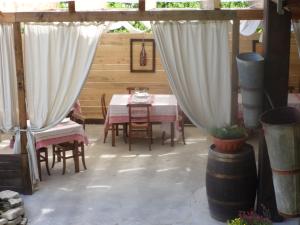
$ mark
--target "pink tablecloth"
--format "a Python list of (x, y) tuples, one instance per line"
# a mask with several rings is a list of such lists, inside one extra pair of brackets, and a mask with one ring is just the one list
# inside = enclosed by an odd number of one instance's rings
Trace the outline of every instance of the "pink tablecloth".
[[(176, 122), (178, 113), (177, 108), (177, 101), (175, 95), (152, 95), (152, 105), (150, 115), (150, 120), (153, 122)], [(127, 105), (129, 103), (130, 95), (126, 94), (117, 94), (112, 97), (109, 107), (107, 119), (106, 124), (120, 123), (124, 123), (129, 122), (128, 108)]]
[(83, 142), (88, 145), (88, 140), (82, 125), (79, 124), (72, 121), (66, 121), (68, 122), (63, 122), (52, 128), (41, 132), (35, 132), (34, 135), (35, 140), (37, 149), (44, 147), (46, 147), (53, 144), (58, 144), (64, 142), (74, 141)]

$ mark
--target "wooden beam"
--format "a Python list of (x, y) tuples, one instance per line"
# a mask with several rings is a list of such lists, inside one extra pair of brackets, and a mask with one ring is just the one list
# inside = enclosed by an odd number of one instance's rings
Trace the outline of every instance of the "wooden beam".
[(145, 11), (146, 5), (145, 4), (145, 0), (139, 0), (139, 4), (138, 8), (139, 6), (139, 11)]
[(232, 20), (237, 18), (240, 20), (258, 20), (263, 18), (263, 11), (259, 9), (247, 9), (243, 10), (162, 10), (148, 11), (140, 12), (135, 10), (127, 11), (101, 11), (79, 12), (72, 13), (66, 12), (27, 12), (7, 13), (3, 13), (0, 17), (0, 22), (57, 22), (90, 21), (161, 21), (172, 20), (176, 21), (181, 20)]
[[(275, 107), (287, 106), (289, 69), (290, 45), (291, 23), (291, 16), (289, 12), (285, 12), (283, 16), (277, 13), (277, 5), (270, 0), (265, 0), (264, 24), (264, 54), (265, 62), (264, 85), (264, 89), (270, 97)], [(264, 208), (268, 209), (273, 221), (281, 221), (282, 219), (278, 214), (273, 183), (270, 162), (265, 139), (263, 132), (260, 132), (259, 153), (259, 157), (258, 161), (259, 167), (258, 171), (259, 179), (259, 184), (257, 198), (257, 210), (262, 214), (265, 210)], [(264, 106), (264, 110), (270, 109), (270, 104), (265, 97)]]
[[(19, 22), (13, 23), (14, 31), (14, 46), (15, 52), (16, 70), (18, 90), (18, 95), (19, 117), (20, 129), (27, 129), (27, 118), (25, 98), (24, 72), (23, 57), (22, 44), (21, 27)], [(27, 137), (25, 132), (21, 132), (21, 157), (22, 177), (24, 192), (24, 194), (31, 194), (33, 193), (30, 173), (28, 157), (27, 148)]]
[(239, 32), (240, 26), (240, 21), (239, 19), (235, 19), (234, 21), (233, 19), (232, 34), (232, 58), (231, 75), (232, 73), (231, 80), (232, 91), (231, 100), (231, 110), (232, 114), (231, 115), (231, 119), (232, 123), (236, 123), (238, 114), (238, 74), (236, 58), (239, 53), (239, 44), (240, 30)]
[(68, 4), (68, 9), (69, 13), (75, 13), (76, 11), (75, 1), (69, 1)]

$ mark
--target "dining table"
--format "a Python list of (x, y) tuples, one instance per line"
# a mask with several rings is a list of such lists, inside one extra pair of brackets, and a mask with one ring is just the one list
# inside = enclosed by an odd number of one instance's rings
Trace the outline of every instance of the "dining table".
[(33, 132), (34, 139), (35, 141), (35, 145), (36, 149), (47, 147), (51, 145), (58, 144), (66, 142), (75, 142), (75, 146), (77, 146), (75, 149), (74, 163), (75, 165), (75, 172), (79, 172), (79, 158), (77, 153), (78, 153), (78, 143), (82, 143), (82, 142), (87, 145), (88, 143), (88, 139), (84, 129), (82, 125), (77, 123), (73, 121), (68, 118), (67, 118), (62, 121), (62, 122), (55, 126), (49, 129), (39, 132)]
[[(150, 94), (149, 99), (149, 103), (151, 103), (150, 121), (154, 123), (169, 123), (171, 132), (171, 146), (174, 146), (174, 134), (175, 124), (178, 119), (178, 111), (177, 100), (175, 95), (167, 94)], [(105, 123), (105, 127), (107, 130), (109, 126), (111, 126), (112, 132), (112, 146), (115, 146), (115, 136), (116, 124), (125, 123), (129, 123), (129, 114), (127, 105), (132, 102), (133, 95), (127, 94), (113, 94), (112, 98), (108, 107), (108, 111)]]

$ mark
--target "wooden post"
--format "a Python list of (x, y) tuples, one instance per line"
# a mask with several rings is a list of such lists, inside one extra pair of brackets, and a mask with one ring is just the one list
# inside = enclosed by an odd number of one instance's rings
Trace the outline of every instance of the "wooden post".
[(231, 75), (232, 73), (231, 80), (232, 91), (231, 98), (231, 118), (232, 124), (236, 123), (237, 119), (238, 111), (238, 79), (238, 75), (236, 58), (239, 53), (239, 43), (240, 31), (239, 33), (240, 25), (240, 21), (239, 19), (235, 19), (233, 20), (232, 33), (232, 58)]
[(145, 8), (145, 1), (147, 0), (139, 0), (139, 11), (145, 11), (146, 6)]
[[(21, 27), (19, 22), (15, 22), (13, 25), (14, 29), (14, 47), (15, 51), (16, 71), (17, 78), (18, 94), (19, 117), (20, 129), (27, 129), (27, 118), (25, 98), (24, 72), (23, 57), (22, 44)], [(26, 149), (27, 143), (27, 137), (25, 132), (21, 132), (21, 157), (22, 177), (24, 194), (32, 194), (33, 192), (30, 173), (28, 157), (27, 148)]]
[[(291, 14), (285, 11), (284, 15), (277, 14), (277, 5), (270, 0), (265, 0), (264, 15), (264, 52), (265, 64), (264, 89), (269, 95), (275, 107), (287, 106), (289, 69), (290, 45)], [(279, 222), (282, 221), (282, 217), (278, 214), (273, 183), (272, 177), (272, 173), (266, 143), (263, 132), (260, 133), (258, 168), (259, 184), (257, 198), (257, 211), (262, 214), (267, 209), (273, 221)], [(264, 106), (264, 110), (270, 109), (270, 104), (265, 97)]]
[(219, 10), (221, 7), (221, 1), (219, 0), (214, 0), (214, 8), (215, 10)]
[(75, 13), (76, 12), (75, 1), (69, 1), (68, 3), (68, 7), (69, 13)]

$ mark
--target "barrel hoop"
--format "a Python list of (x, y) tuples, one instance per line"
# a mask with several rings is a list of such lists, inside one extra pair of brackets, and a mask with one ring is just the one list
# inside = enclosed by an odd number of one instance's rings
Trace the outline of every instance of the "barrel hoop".
[(244, 108), (250, 109), (254, 109), (252, 110), (257, 109), (258, 109), (262, 107), (262, 105), (253, 105), (244, 103), (242, 104)]
[(209, 159), (211, 159), (215, 161), (222, 162), (231, 163), (238, 162), (242, 162), (241, 159), (242, 158), (218, 158), (220, 157), (216, 158), (215, 158), (211, 156), (209, 156)]
[(237, 179), (241, 178), (250, 177), (250, 175), (243, 175), (245, 176), (237, 175), (231, 175), (216, 173), (213, 172), (208, 169), (207, 168), (206, 173), (209, 175), (216, 178), (225, 179)]
[(272, 171), (277, 174), (281, 175), (286, 176), (292, 175), (300, 173), (300, 169), (292, 170), (279, 170), (272, 168)]
[(263, 89), (258, 87), (252, 88), (254, 87), (247, 87), (240, 85), (240, 88), (245, 90), (248, 91), (260, 91), (258, 90), (263, 91)]
[(240, 202), (226, 202), (214, 199), (209, 196), (207, 196), (208, 200), (214, 203), (223, 205), (232, 206), (238, 206), (248, 204), (252, 204), (252, 201)]

